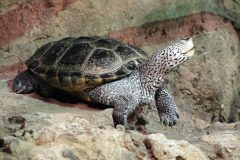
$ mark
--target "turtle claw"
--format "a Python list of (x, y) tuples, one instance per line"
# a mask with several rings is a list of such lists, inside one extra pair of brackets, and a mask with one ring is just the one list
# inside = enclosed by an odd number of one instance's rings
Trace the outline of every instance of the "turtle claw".
[(28, 70), (23, 72), (22, 72), (14, 78), (13, 83), (13, 91), (19, 94), (23, 94), (30, 93), (34, 88), (35, 90), (36, 85), (36, 81), (30, 74)]
[(175, 119), (173, 122), (173, 126), (177, 125), (177, 121)]
[(168, 121), (166, 120), (164, 120), (163, 123), (165, 126), (168, 126)]
[(176, 118), (177, 120), (180, 116), (178, 112), (176, 112)]
[(21, 83), (21, 81), (18, 81), (18, 83), (15, 83), (13, 91), (17, 93), (18, 94), (24, 93), (26, 89), (26, 86)]
[(173, 126), (173, 122), (169, 122), (169, 126), (172, 127)]
[(172, 127), (176, 125), (177, 123), (177, 119), (179, 118), (179, 114), (178, 113), (174, 115), (167, 115), (161, 114), (160, 116), (160, 120), (165, 126), (169, 126)]
[(25, 85), (24, 84), (21, 80), (17, 79), (14, 79), (13, 86), (13, 91), (17, 93), (18, 94), (25, 93), (27, 86)]
[(20, 90), (14, 90), (14, 92), (18, 93), (16, 94), (20, 94), (25, 90), (22, 89)]

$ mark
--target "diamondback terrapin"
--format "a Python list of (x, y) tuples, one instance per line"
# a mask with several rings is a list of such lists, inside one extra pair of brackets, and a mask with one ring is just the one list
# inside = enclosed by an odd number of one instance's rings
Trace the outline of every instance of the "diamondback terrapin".
[(26, 61), (27, 69), (16, 76), (13, 81), (13, 90), (18, 93), (29, 93), (37, 90), (42, 96), (51, 96), (56, 89), (64, 91), (87, 101), (101, 103), (101, 104), (113, 106), (113, 118), (115, 125), (119, 124), (126, 125), (128, 116), (134, 111), (137, 106), (151, 103), (155, 100), (160, 119), (166, 125), (172, 126), (176, 124), (179, 114), (173, 97), (162, 84), (163, 76), (172, 70), (171, 69), (177, 66), (191, 57), (194, 53), (194, 46), (191, 38), (185, 38), (176, 43), (169, 46), (162, 50), (157, 50), (151, 57), (147, 58), (145, 52), (139, 48), (109, 38), (99, 37), (69, 37), (61, 40), (45, 44), (36, 51), (35, 54)]

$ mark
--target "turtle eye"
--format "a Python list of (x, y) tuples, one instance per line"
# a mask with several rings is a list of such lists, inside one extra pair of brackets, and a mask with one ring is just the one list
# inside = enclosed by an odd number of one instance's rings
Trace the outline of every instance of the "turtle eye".
[(186, 37), (188, 38), (186, 38), (181, 39), (187, 41), (191, 38)]

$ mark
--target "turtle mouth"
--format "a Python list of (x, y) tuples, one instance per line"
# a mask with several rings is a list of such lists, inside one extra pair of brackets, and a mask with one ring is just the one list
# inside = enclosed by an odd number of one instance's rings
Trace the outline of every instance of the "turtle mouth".
[(195, 51), (195, 47), (193, 47), (187, 51), (181, 54), (188, 56), (193, 56)]

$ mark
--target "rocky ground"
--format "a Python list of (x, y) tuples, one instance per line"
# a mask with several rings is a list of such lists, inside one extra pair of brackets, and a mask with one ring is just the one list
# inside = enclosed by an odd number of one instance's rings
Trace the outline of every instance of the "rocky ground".
[[(24, 0), (18, 1), (0, 1), (0, 127), (0, 159), (32, 159), (36, 160), (41, 159), (68, 159), (72, 160), (87, 159), (171, 159), (175, 160), (208, 159), (228, 159), (235, 160), (240, 159), (240, 69), (240, 20), (240, 2), (236, 0), (202, 0), (166, 1), (148, 0), (117, 1), (101, 0), (97, 1), (91, 0), (84, 1), (72, 0)], [(19, 95), (12, 92), (11, 88), (12, 78), (19, 72), (25, 69), (24, 61), (39, 47), (45, 43), (69, 36), (87, 36), (89, 35), (104, 35), (141, 47), (150, 55), (158, 48), (161, 48), (182, 37), (191, 36), (196, 47), (196, 51), (194, 57), (167, 76), (164, 83), (175, 97), (180, 111), (180, 119), (177, 126), (171, 128), (163, 126), (160, 122), (154, 105), (139, 108), (136, 114), (129, 119), (129, 124), (126, 129), (121, 126), (114, 128), (111, 116), (112, 109), (97, 105), (87, 104), (79, 100), (63, 95), (59, 95), (54, 98), (44, 98), (34, 93), (26, 95)]]

